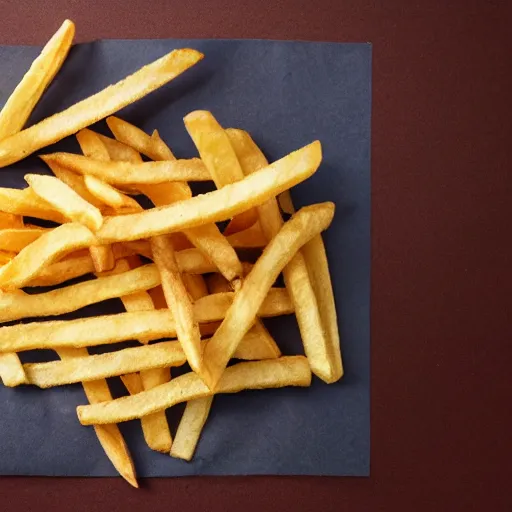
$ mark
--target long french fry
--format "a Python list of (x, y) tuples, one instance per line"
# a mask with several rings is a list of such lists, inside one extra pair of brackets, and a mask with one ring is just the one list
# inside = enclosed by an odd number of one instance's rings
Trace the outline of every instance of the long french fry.
[(49, 204), (45, 201), (39, 198), (30, 187), (21, 190), (20, 189), (0, 188), (0, 211), (22, 216), (28, 216), (60, 223), (68, 222), (65, 216), (58, 212)]
[(154, 260), (160, 273), (162, 286), (167, 304), (175, 320), (175, 324), (178, 337), (192, 369), (197, 372), (201, 373), (201, 338), (198, 322), (194, 315), (193, 305), (181, 277), (170, 237), (166, 236), (151, 238), (151, 244)]
[(31, 244), (23, 249), (12, 261), (0, 269), (0, 289), (9, 290), (21, 287), (35, 276), (46, 266), (69, 252), (93, 245), (96, 241), (94, 235), (85, 227), (79, 224), (70, 223), (46, 232)]
[(43, 175), (27, 174), (25, 179), (35, 193), (44, 200), (50, 204), (59, 212), (72, 221), (82, 224), (94, 231), (100, 228), (103, 222), (103, 218), (99, 209), (86, 201), (71, 188), (56, 177)]
[(20, 160), (40, 149), (56, 142), (112, 114), (164, 85), (185, 71), (203, 58), (203, 54), (191, 49), (175, 50), (154, 62), (146, 66), (119, 82), (55, 115), (44, 120), (0, 142), (0, 166), (3, 167)]
[[(65, 321), (55, 321), (37, 322), (0, 327), (0, 352), (8, 352), (46, 348), (83, 347), (115, 343), (132, 339), (157, 339), (176, 336), (175, 324), (171, 313), (167, 310), (131, 312)], [(198, 322), (205, 323), (223, 319), (233, 300), (235, 293), (226, 293), (206, 296), (194, 303), (194, 315)], [(268, 294), (257, 313), (260, 317), (293, 313), (293, 308), (285, 289), (272, 289)]]
[(236, 294), (232, 305), (229, 309), (221, 325), (205, 348), (203, 355), (203, 362), (205, 381), (209, 388), (214, 390), (237, 346), (240, 340), (251, 326), (268, 292), (282, 270), (286, 266), (301, 247), (314, 236), (328, 227), (332, 220), (334, 213), (334, 203), (323, 203), (302, 208), (290, 219), (268, 245), (260, 257)]
[(154, 236), (227, 219), (263, 202), (284, 190), (310, 177), (317, 169), (321, 160), (321, 144), (317, 141), (246, 177), (241, 181), (226, 186), (218, 190), (164, 207), (156, 208), (137, 214), (105, 218), (104, 225), (97, 233), (98, 239), (105, 243), (127, 240), (133, 240)]
[(32, 294), (4, 293), (0, 295), (0, 322), (4, 322), (29, 317), (54, 316), (78, 310), (88, 305), (134, 293), (152, 288), (160, 284), (160, 275), (155, 265), (146, 265), (140, 268), (116, 275), (108, 276), (39, 294)]
[[(191, 372), (175, 378), (170, 382), (143, 393), (128, 397), (124, 397), (100, 404), (77, 406), (77, 412), (80, 422), (84, 425), (115, 423), (142, 417), (148, 414), (171, 407), (179, 403), (212, 395), (212, 393), (197, 374)], [(294, 386), (308, 387), (311, 382), (311, 372), (306, 358), (302, 356), (288, 356), (272, 360), (240, 363), (229, 367), (224, 374), (217, 388), (216, 393), (234, 393), (248, 389), (261, 389)]]
[(42, 388), (45, 388), (79, 382), (84, 382), (158, 368), (164, 368), (172, 366), (180, 366), (186, 363), (186, 357), (178, 341), (171, 341), (123, 349), (115, 352), (96, 355), (90, 355), (79, 360), (68, 360), (26, 364), (23, 367), (27, 376), (28, 382)]
[(267, 239), (262, 231), (260, 223), (257, 220), (253, 225), (246, 229), (239, 231), (227, 236), (228, 241), (232, 247), (239, 248), (263, 248), (267, 243)]
[(211, 178), (206, 168), (200, 159), (196, 158), (170, 161), (146, 162), (135, 164), (124, 162), (104, 162), (92, 159), (85, 156), (68, 153), (55, 153), (40, 156), (46, 164), (57, 164), (79, 174), (96, 176), (108, 183), (120, 185), (139, 185), (156, 184), (177, 181), (207, 181)]
[(21, 215), (17, 215), (12, 213), (8, 213), (4, 211), (0, 211), (0, 230), (11, 229), (23, 229), (24, 225), (23, 217)]
[[(343, 375), (336, 311), (325, 251), (320, 233), (306, 244), (283, 270), (286, 285), (293, 300), (303, 342), (313, 373), (328, 383), (337, 381)], [(245, 174), (250, 174), (266, 166), (268, 161), (247, 132), (233, 128), (226, 131)], [(277, 200), (273, 198), (258, 207), (261, 229), (268, 240), (277, 234), (283, 223)], [(286, 207), (289, 214), (294, 212), (293, 203), (288, 196)]]
[(192, 459), (203, 428), (209, 415), (213, 399), (212, 395), (206, 397), (200, 398), (187, 402), (183, 415), (180, 421), (170, 453), (172, 457), (183, 459), (189, 461)]
[[(94, 426), (95, 432), (106, 454), (116, 469), (124, 479), (134, 487), (138, 488), (134, 465), (123, 437), (117, 425), (113, 423), (108, 425), (98, 425)], [(95, 404), (112, 401), (112, 396), (106, 380), (101, 379), (96, 381), (86, 382), (82, 384), (88, 400), (91, 404)], [(59, 357), (64, 361), (80, 360), (89, 356), (86, 348), (80, 349), (62, 349), (58, 351)]]
[(69, 20), (65, 20), (59, 29), (46, 44), (41, 53), (34, 61), (30, 68), (7, 101), (0, 113), (0, 141), (19, 132), (23, 128), (42, 95), (60, 69), (67, 56), (75, 34), (75, 25)]

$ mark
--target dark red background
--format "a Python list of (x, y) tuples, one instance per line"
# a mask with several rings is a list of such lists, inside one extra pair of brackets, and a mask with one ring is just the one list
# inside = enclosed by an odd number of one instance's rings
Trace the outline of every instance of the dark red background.
[(0, 507), (1, 511), (67, 509), (75, 512), (107, 510), (198, 511), (311, 511), (512, 511), (512, 495), (506, 474), (511, 465), (510, 334), (511, 253), (512, 189), (511, 160), (511, 49), (510, 38), (511, 4), (505, 1), (387, 0), (275, 0), (267, 2), (255, 0), (94, 0), (26, 1), (0, 0), (0, 44), (42, 44), (66, 16), (76, 21), (79, 39), (187, 37), (264, 38), (373, 42), (373, 93), (372, 162), (373, 212), (372, 317), (372, 476), (368, 478), (285, 478), (281, 477), (153, 479), (142, 481), (142, 490), (135, 491), (119, 479), (0, 478)]

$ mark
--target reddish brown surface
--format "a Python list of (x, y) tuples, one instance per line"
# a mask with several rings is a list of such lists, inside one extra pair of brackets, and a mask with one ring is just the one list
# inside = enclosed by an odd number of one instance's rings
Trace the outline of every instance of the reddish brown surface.
[(421, 1), (319, 0), (228, 0), (88, 1), (81, 4), (68, 0), (37, 2), (0, 0), (0, 43), (42, 43), (65, 16), (77, 22), (79, 40), (96, 38), (199, 37), (270, 38), (373, 42), (374, 73), (372, 167), (373, 171), (372, 364), (372, 478), (193, 478), (146, 480), (141, 491), (134, 491), (118, 479), (0, 478), (0, 507), (1, 511), (67, 509), (75, 512), (108, 510), (197, 511), (201, 510), (276, 511), (510, 511), (512, 500), (506, 474), (512, 455), (510, 436), (511, 421), (509, 364), (512, 342), (505, 308), (510, 309), (511, 253), (506, 251), (512, 213), (510, 63), (510, 2), (425, 0)]

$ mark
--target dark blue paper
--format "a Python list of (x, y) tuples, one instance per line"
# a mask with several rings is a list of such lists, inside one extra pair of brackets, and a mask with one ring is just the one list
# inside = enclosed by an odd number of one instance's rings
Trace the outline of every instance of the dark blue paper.
[[(338, 311), (346, 376), (338, 383), (328, 386), (316, 379), (310, 389), (287, 389), (246, 392), (242, 394), (216, 397), (194, 459), (190, 464), (148, 450), (137, 421), (122, 424), (139, 476), (284, 474), (331, 475), (369, 475), (369, 401), (370, 337), (369, 333), (370, 247), (370, 154), (371, 46), (366, 44), (340, 44), (255, 41), (155, 40), (151, 41), (106, 41), (76, 46), (29, 122), (33, 123), (60, 110), (118, 80), (176, 47), (193, 47), (205, 53), (204, 61), (164, 88), (122, 111), (119, 115), (147, 130), (157, 129), (179, 157), (193, 156), (194, 149), (181, 120), (190, 110), (210, 109), (224, 127), (239, 127), (249, 131), (271, 161), (318, 138), (323, 144), (324, 160), (317, 174), (291, 191), (296, 206), (331, 200), (338, 205), (334, 222), (325, 235)], [(87, 403), (80, 384), (47, 390), (25, 387), (11, 389), (0, 386), (0, 474), (88, 476), (107, 476), (116, 474), (96, 439), (92, 428), (79, 425), (75, 406)], [(29, 47), (0, 47), (0, 105), (3, 104), (40, 49)], [(268, 325), (286, 354), (302, 351), (294, 317), (269, 320)], [(24, 172), (48, 172), (38, 159), (33, 157), (0, 171), (0, 186), (24, 187)], [(122, 310), (119, 301), (109, 301), (86, 309), (88, 315)], [(168, 410), (171, 425), (177, 424), (182, 407)], [(75, 148), (71, 140), (58, 144), (58, 148)]]

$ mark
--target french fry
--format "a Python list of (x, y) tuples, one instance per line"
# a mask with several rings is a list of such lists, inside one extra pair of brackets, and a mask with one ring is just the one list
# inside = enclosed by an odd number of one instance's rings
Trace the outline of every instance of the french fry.
[(112, 114), (164, 85), (185, 71), (203, 58), (201, 53), (191, 49), (175, 50), (154, 62), (148, 65), (121, 81), (51, 117), (44, 120), (0, 142), (0, 166), (3, 167), (20, 160), (40, 149), (56, 142)]
[[(149, 448), (161, 452), (169, 452), (172, 445), (172, 438), (164, 411), (160, 411), (140, 419), (144, 437)], [(160, 362), (159, 366), (145, 369), (140, 367), (140, 374), (136, 374), (141, 390), (151, 388), (169, 381), (170, 379), (170, 372), (169, 368), (161, 368), (161, 357), (157, 356), (156, 360)], [(150, 295), (144, 291), (120, 297), (127, 312), (147, 311), (154, 310), (154, 306)], [(130, 262), (126, 259), (119, 260), (113, 273), (122, 273), (141, 266), (140, 258), (137, 256), (131, 258)], [(186, 358), (178, 342), (178, 346), (181, 353), (180, 358), (184, 363)], [(138, 341), (145, 343), (149, 340), (143, 338)], [(136, 378), (132, 376), (132, 381)]]
[[(244, 179), (244, 175), (236, 155), (224, 130), (210, 112), (204, 111), (196, 111), (187, 115), (184, 119), (185, 126), (210, 174), (215, 184), (218, 189)], [(250, 227), (257, 219), (257, 212), (252, 208), (236, 216), (236, 220), (231, 221), (234, 225), (238, 224), (244, 229)], [(234, 233), (237, 229), (229, 226), (226, 235)]]
[(117, 140), (112, 138), (95, 132), (105, 146), (109, 154), (110, 159), (113, 161), (125, 161), (135, 163), (142, 163), (143, 160), (138, 151), (137, 151), (128, 145), (122, 143)]
[[(138, 488), (134, 465), (123, 437), (116, 423), (107, 425), (94, 425), (95, 432), (107, 456), (121, 476), (134, 487)], [(112, 396), (106, 380), (101, 379), (96, 381), (86, 382), (82, 384), (88, 400), (91, 404), (96, 404), (111, 401)], [(62, 349), (58, 351), (59, 357), (64, 361), (81, 360), (88, 357), (87, 349), (84, 348), (80, 349)]]
[(23, 229), (24, 225), (23, 217), (21, 215), (17, 215), (0, 211), (0, 230), (11, 229)]
[(195, 301), (203, 297), (208, 295), (208, 289), (205, 281), (202, 275), (196, 274), (188, 274), (182, 273), (182, 278), (186, 289), (193, 301)]
[(0, 211), (22, 216), (28, 216), (60, 223), (67, 223), (67, 218), (57, 211), (47, 202), (39, 198), (32, 189), (29, 187), (22, 190), (6, 188), (0, 188)]
[(103, 218), (99, 209), (87, 202), (71, 188), (56, 177), (42, 175), (26, 174), (25, 179), (35, 193), (44, 200), (50, 204), (59, 212), (72, 221), (77, 222), (86, 226), (93, 231), (95, 231), (100, 228), (103, 222)]
[[(339, 380), (343, 373), (335, 305), (325, 251), (320, 233), (306, 244), (283, 270), (286, 285), (293, 300), (304, 346), (313, 372), (328, 384)], [(268, 165), (265, 157), (248, 134), (242, 130), (228, 129), (227, 133), (245, 174), (249, 174)], [(269, 240), (277, 234), (283, 223), (276, 199), (271, 199), (257, 208), (263, 232)], [(284, 210), (288, 213), (295, 212), (289, 193), (284, 199)]]
[(43, 228), (36, 227), (32, 228), (22, 228), (0, 229), (0, 250), (4, 251), (19, 252), (47, 231)]
[(78, 310), (88, 305), (150, 289), (160, 284), (160, 275), (155, 265), (145, 265), (145, 266), (116, 275), (108, 276), (39, 294), (19, 294), (15, 292), (0, 294), (0, 322), (4, 322), (29, 317), (54, 316)]
[(15, 353), (0, 353), (0, 378), (5, 386), (10, 387), (14, 387), (19, 385), (28, 383), (23, 366), (17, 354)]
[(108, 183), (116, 185), (133, 185), (156, 184), (177, 181), (207, 181), (211, 179), (210, 175), (201, 160), (197, 158), (169, 161), (133, 163), (116, 161), (104, 162), (92, 159), (85, 156), (68, 153), (55, 153), (40, 156), (46, 164), (57, 164), (74, 172), (84, 175), (91, 175), (101, 179)]
[(182, 280), (170, 237), (166, 236), (151, 238), (151, 246), (154, 260), (160, 273), (162, 286), (167, 304), (175, 320), (175, 326), (179, 340), (187, 357), (188, 362), (193, 370), (200, 373), (202, 364), (201, 359), (202, 348), (198, 322), (194, 315), (193, 305)]
[(131, 348), (127, 348), (114, 352), (97, 355), (90, 355), (85, 358), (26, 364), (23, 367), (27, 376), (28, 382), (41, 388), (45, 388), (80, 382), (84, 382), (157, 368), (164, 368), (172, 366), (180, 366), (186, 363), (186, 358), (178, 341), (170, 341)]
[(106, 244), (104, 245), (94, 245), (89, 248), (90, 253), (94, 268), (96, 272), (104, 272), (110, 270), (114, 267), (115, 263), (115, 257), (113, 253), (111, 245)]
[(321, 147), (319, 142), (314, 142), (274, 163), (269, 166), (246, 177), (241, 181), (226, 186), (218, 190), (164, 207), (148, 210), (142, 213), (116, 217), (106, 217), (102, 227), (97, 233), (98, 239), (105, 243), (118, 241), (133, 240), (154, 236), (227, 219), (252, 207), (262, 203), (286, 189), (310, 177), (317, 169), (321, 160)]
[(33, 278), (46, 266), (69, 252), (90, 246), (96, 242), (94, 235), (85, 227), (79, 224), (70, 223), (46, 232), (31, 244), (23, 249), (12, 261), (0, 269), (0, 288), (7, 291), (22, 287)]
[(98, 135), (94, 131), (84, 128), (77, 133), (76, 137), (83, 154), (88, 157), (98, 161), (110, 161), (110, 157), (107, 148)]
[(189, 461), (192, 459), (203, 428), (209, 415), (213, 399), (212, 395), (206, 397), (200, 398), (187, 402), (184, 412), (179, 424), (170, 453), (172, 457), (183, 459)]
[(142, 211), (142, 207), (132, 198), (122, 193), (107, 183), (94, 176), (87, 175), (83, 177), (85, 185), (91, 193), (93, 195), (99, 200), (115, 209), (130, 208), (135, 212), (138, 211)]
[(60, 69), (67, 56), (75, 34), (75, 25), (70, 21), (66, 19), (59, 29), (47, 43), (38, 57), (32, 64), (29, 70), (8, 99), (0, 113), (0, 141), (19, 132), (23, 128), (42, 95)]
[(303, 208), (290, 219), (270, 242), (237, 292), (233, 301), (221, 325), (204, 349), (203, 360), (205, 382), (210, 389), (214, 390), (237, 346), (240, 340), (251, 326), (265, 297), (281, 271), (286, 266), (301, 247), (314, 236), (328, 227), (332, 220), (334, 213), (334, 203), (324, 203)]
[(117, 140), (133, 148), (138, 152), (143, 154), (154, 161), (175, 160), (174, 156), (172, 152), (159, 136), (158, 132), (155, 130), (152, 136), (148, 136), (144, 131), (133, 125), (115, 116), (111, 116), (105, 121)]
[[(179, 403), (212, 395), (212, 393), (197, 374), (191, 372), (175, 378), (168, 383), (130, 397), (124, 397), (100, 404), (77, 406), (77, 412), (80, 423), (84, 425), (94, 425), (110, 423), (116, 423), (142, 417), (148, 414), (171, 407)], [(288, 386), (308, 387), (311, 383), (311, 372), (306, 358), (302, 356), (289, 356), (271, 360), (239, 363), (228, 368), (222, 377), (217, 388), (216, 393), (234, 393), (248, 389), (255, 389), (278, 388)]]
[(0, 251), (0, 265), (3, 266), (9, 263), (13, 260), (16, 255), (16, 253), (7, 251)]
[(285, 191), (278, 195), (278, 202), (280, 207), (283, 212), (287, 214), (292, 215), (295, 211), (291, 197), (290, 191), (288, 190)]
[[(132, 339), (150, 339), (171, 338), (176, 336), (176, 330), (172, 314), (167, 310), (131, 312), (65, 321), (50, 321), (29, 323), (0, 327), (0, 352), (9, 352), (48, 348), (84, 347), (115, 343)], [(199, 323), (206, 323), (223, 319), (234, 299), (234, 293), (222, 293), (203, 297), (194, 303), (194, 316)], [(282, 289), (271, 289), (258, 311), (259, 316), (274, 316), (292, 313), (293, 309), (286, 291)]]

